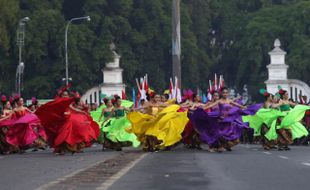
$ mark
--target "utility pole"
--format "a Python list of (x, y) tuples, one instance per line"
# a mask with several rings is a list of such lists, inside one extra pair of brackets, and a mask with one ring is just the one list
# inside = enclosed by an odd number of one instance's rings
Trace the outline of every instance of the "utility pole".
[(178, 79), (178, 83), (180, 90), (181, 88), (181, 62), (180, 58), (181, 54), (181, 35), (180, 11), (180, 0), (173, 0), (172, 7), (172, 65), (172, 70), (173, 78), (177, 77)]
[(21, 19), (20, 18), (19, 25), (17, 33), (17, 45), (19, 48), (19, 59), (18, 66), (16, 72), (16, 91), (20, 96), (21, 94), (22, 89), (23, 91), (22, 83), (24, 68), (24, 63), (22, 60), (22, 49), (24, 45), (25, 32), (25, 28), (26, 22), (30, 20), (29, 17), (25, 17)]

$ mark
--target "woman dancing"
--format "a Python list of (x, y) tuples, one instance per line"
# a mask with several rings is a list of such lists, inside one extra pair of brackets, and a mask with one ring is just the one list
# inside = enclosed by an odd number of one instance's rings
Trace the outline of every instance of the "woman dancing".
[(97, 123), (93, 121), (88, 112), (88, 108), (86, 108), (80, 98), (79, 94), (75, 94), (74, 98), (69, 98), (66, 90), (60, 93), (58, 97), (57, 97), (52, 101), (39, 107), (36, 113), (41, 120), (46, 130), (48, 136), (48, 140), (51, 147), (54, 148), (54, 152), (61, 155), (65, 154), (67, 152), (75, 153), (82, 152), (82, 148), (89, 147), (93, 142), (97, 141), (100, 132), (99, 127)]
[[(194, 113), (192, 119), (194, 126), (198, 131), (200, 135), (200, 139), (211, 147), (211, 151), (216, 148), (220, 152), (224, 151), (225, 148), (229, 152), (233, 146), (239, 143), (239, 139), (242, 133), (243, 128), (248, 127), (240, 120), (241, 114), (241, 108), (245, 107), (241, 105), (228, 98), (228, 89), (225, 87), (223, 87), (221, 93), (221, 98), (205, 106), (204, 109), (197, 109)], [(209, 110), (208, 112), (204, 110)]]
[(193, 94), (191, 90), (189, 90), (185, 92), (185, 97), (183, 98), (187, 100), (181, 105), (182, 112), (183, 111), (187, 111), (189, 120), (185, 127), (185, 128), (182, 134), (183, 139), (183, 143), (185, 144), (187, 148), (191, 149), (195, 149), (202, 150), (201, 145), (201, 141), (199, 135), (199, 133), (195, 129), (191, 120), (192, 115), (197, 108), (205, 106), (205, 105), (201, 103), (200, 97), (196, 94)]
[(272, 126), (272, 125), (276, 125), (276, 122), (279, 117), (283, 116), (282, 112), (277, 109), (277, 105), (274, 102), (274, 96), (266, 91), (265, 89), (261, 89), (260, 92), (264, 97), (265, 101), (262, 108), (258, 110), (256, 114), (255, 115), (251, 115), (243, 116), (242, 118), (244, 123), (249, 123), (249, 127), (253, 129), (254, 131), (254, 136), (260, 136), (262, 145), (265, 150), (269, 150), (273, 148), (276, 144), (276, 140), (271, 140), (266, 137), (266, 135)]
[(5, 98), (7, 97), (3, 95), (1, 100), (3, 107), (3, 108), (2, 112), (0, 116), (0, 151), (1, 153), (6, 155), (11, 153), (12, 152), (16, 152), (19, 150), (18, 146), (15, 146), (8, 143), (6, 139), (6, 135), (9, 127), (12, 125), (13, 125), (13, 121), (14, 113), (12, 109), (10, 101), (9, 101)]
[(47, 137), (44, 129), (38, 117), (29, 110), (28, 108), (24, 107), (24, 102), (22, 97), (16, 96), (14, 100), (15, 100), (16, 106), (13, 111), (14, 113), (14, 121), (10, 127), (9, 125), (6, 135), (6, 141), (10, 144), (18, 147), (23, 153), (27, 149), (32, 147), (40, 149), (45, 149)]
[(145, 110), (146, 114), (141, 113), (136, 111), (128, 114), (127, 116), (130, 121), (132, 125), (129, 131), (134, 133), (138, 138), (138, 140), (144, 144), (143, 150), (147, 151), (164, 150), (169, 149), (177, 143), (182, 139), (181, 135), (188, 120), (186, 112), (178, 112), (181, 106), (175, 105), (168, 105), (170, 104), (160, 102), (160, 96), (155, 94), (154, 92), (149, 92), (148, 95), (149, 102), (147, 102), (143, 108)]
[[(125, 128), (130, 128), (131, 124), (127, 118), (125, 113), (130, 111), (130, 109), (124, 106), (121, 105), (124, 104), (124, 103), (119, 96), (114, 96), (113, 103), (114, 103), (114, 107), (113, 108), (112, 101), (106, 100), (105, 101), (108, 107), (103, 110), (102, 115), (105, 116), (105, 119), (102, 130), (104, 134), (105, 142), (109, 143), (109, 148), (115, 149), (118, 151), (122, 150), (122, 147), (126, 146), (130, 146), (137, 147), (140, 145), (140, 142), (138, 141), (136, 136), (132, 133), (128, 133)], [(126, 102), (130, 104), (130, 107), (133, 106), (133, 102)]]
[[(310, 107), (308, 106), (302, 105), (298, 105), (293, 102), (289, 100), (288, 92), (280, 88), (279, 92), (280, 98), (279, 103), (275, 104), (285, 116), (281, 117), (278, 118), (278, 122), (276, 128), (276, 133), (278, 134), (273, 136), (278, 138), (277, 139), (278, 145), (278, 150), (289, 150), (291, 149), (287, 146), (293, 143), (293, 140), (308, 135), (308, 131), (307, 130), (301, 123), (302, 118), (303, 118), (306, 111), (310, 109)], [(270, 131), (269, 137), (271, 137), (271, 133), (275, 131)], [(271, 128), (275, 130), (275, 127)]]

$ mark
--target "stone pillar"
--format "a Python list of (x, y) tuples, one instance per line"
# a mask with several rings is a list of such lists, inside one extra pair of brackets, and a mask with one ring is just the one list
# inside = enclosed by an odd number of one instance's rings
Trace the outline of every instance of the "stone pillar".
[(270, 58), (270, 63), (271, 64), (267, 65), (268, 71), (268, 79), (265, 83), (267, 87), (267, 91), (273, 94), (274, 94), (279, 91), (278, 90), (278, 85), (280, 85), (283, 89), (288, 91), (289, 93), (289, 86), (287, 76), (287, 71), (289, 67), (289, 66), (285, 64), (285, 60), (286, 52), (280, 48), (281, 44), (279, 39), (276, 39), (274, 43), (274, 48), (273, 50), (269, 52)]

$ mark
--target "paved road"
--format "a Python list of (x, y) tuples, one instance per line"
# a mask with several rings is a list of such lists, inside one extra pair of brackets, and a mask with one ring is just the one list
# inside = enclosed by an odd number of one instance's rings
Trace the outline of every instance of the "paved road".
[(85, 152), (73, 155), (69, 154), (62, 156), (57, 156), (53, 154), (50, 150), (35, 152), (28, 152), (24, 154), (15, 154), (4, 156), (0, 156), (0, 190), (31, 190), (36, 188), (49, 182), (57, 179), (67, 175), (78, 170), (89, 167), (97, 163), (117, 156), (120, 152), (111, 151), (105, 152), (101, 152), (101, 146), (97, 145), (97, 146), (85, 150)]
[[(5, 156), (0, 156), (0, 189), (3, 190), (35, 189), (39, 187), (45, 187), (42, 189), (78, 189), (98, 189), (106, 189), (108, 186), (110, 190), (129, 190), (133, 189), (154, 190), (160, 189), (167, 190), (191, 189), (216, 190), (250, 190), (263, 189), (265, 190), (308, 189), (310, 169), (310, 147), (292, 146), (292, 151), (264, 151), (259, 145), (238, 145), (232, 152), (216, 153), (210, 153), (206, 151), (188, 150), (180, 146), (173, 150), (153, 153), (144, 153), (140, 150), (126, 149), (122, 152), (113, 152), (115, 151), (102, 152), (100, 146), (93, 147), (80, 154), (73, 155), (57, 156), (53, 155), (50, 150), (37, 152), (28, 152), (22, 155), (17, 154)], [(56, 179), (65, 179), (60, 181)], [(70, 175), (71, 177), (63, 177)]]
[(289, 190), (308, 189), (310, 181), (310, 147), (299, 147), (293, 146), (291, 151), (280, 152), (278, 151), (264, 151), (259, 145), (238, 145), (232, 152), (216, 153), (209, 153), (205, 151), (194, 151), (186, 150), (180, 147), (172, 151), (152, 153), (148, 155), (112, 185), (109, 189), (114, 190), (136, 189), (153, 190), (161, 189), (168, 190), (186, 190), (193, 189), (197, 190), (201, 189), (206, 190), (263, 190)]

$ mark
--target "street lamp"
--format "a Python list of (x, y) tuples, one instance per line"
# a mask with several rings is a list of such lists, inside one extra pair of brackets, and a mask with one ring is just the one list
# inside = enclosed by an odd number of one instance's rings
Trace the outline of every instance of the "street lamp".
[(21, 84), (24, 68), (24, 64), (22, 61), (22, 48), (24, 45), (25, 32), (25, 28), (26, 22), (30, 20), (29, 17), (25, 17), (19, 20), (19, 25), (17, 33), (17, 45), (19, 48), (19, 63), (16, 72), (16, 91), (19, 93), (17, 94), (21, 94)]
[[(65, 53), (66, 69), (66, 75), (65, 82), (66, 80), (66, 85), (68, 85), (69, 81), (68, 66), (68, 60), (67, 45), (67, 35), (69, 27), (69, 26), (73, 21), (80, 20), (85, 20), (90, 21), (90, 16), (84, 16), (86, 17), (82, 17), (72, 18), (72, 19), (68, 21), (65, 32)], [(70, 78), (71, 80), (73, 79), (71, 78)]]

